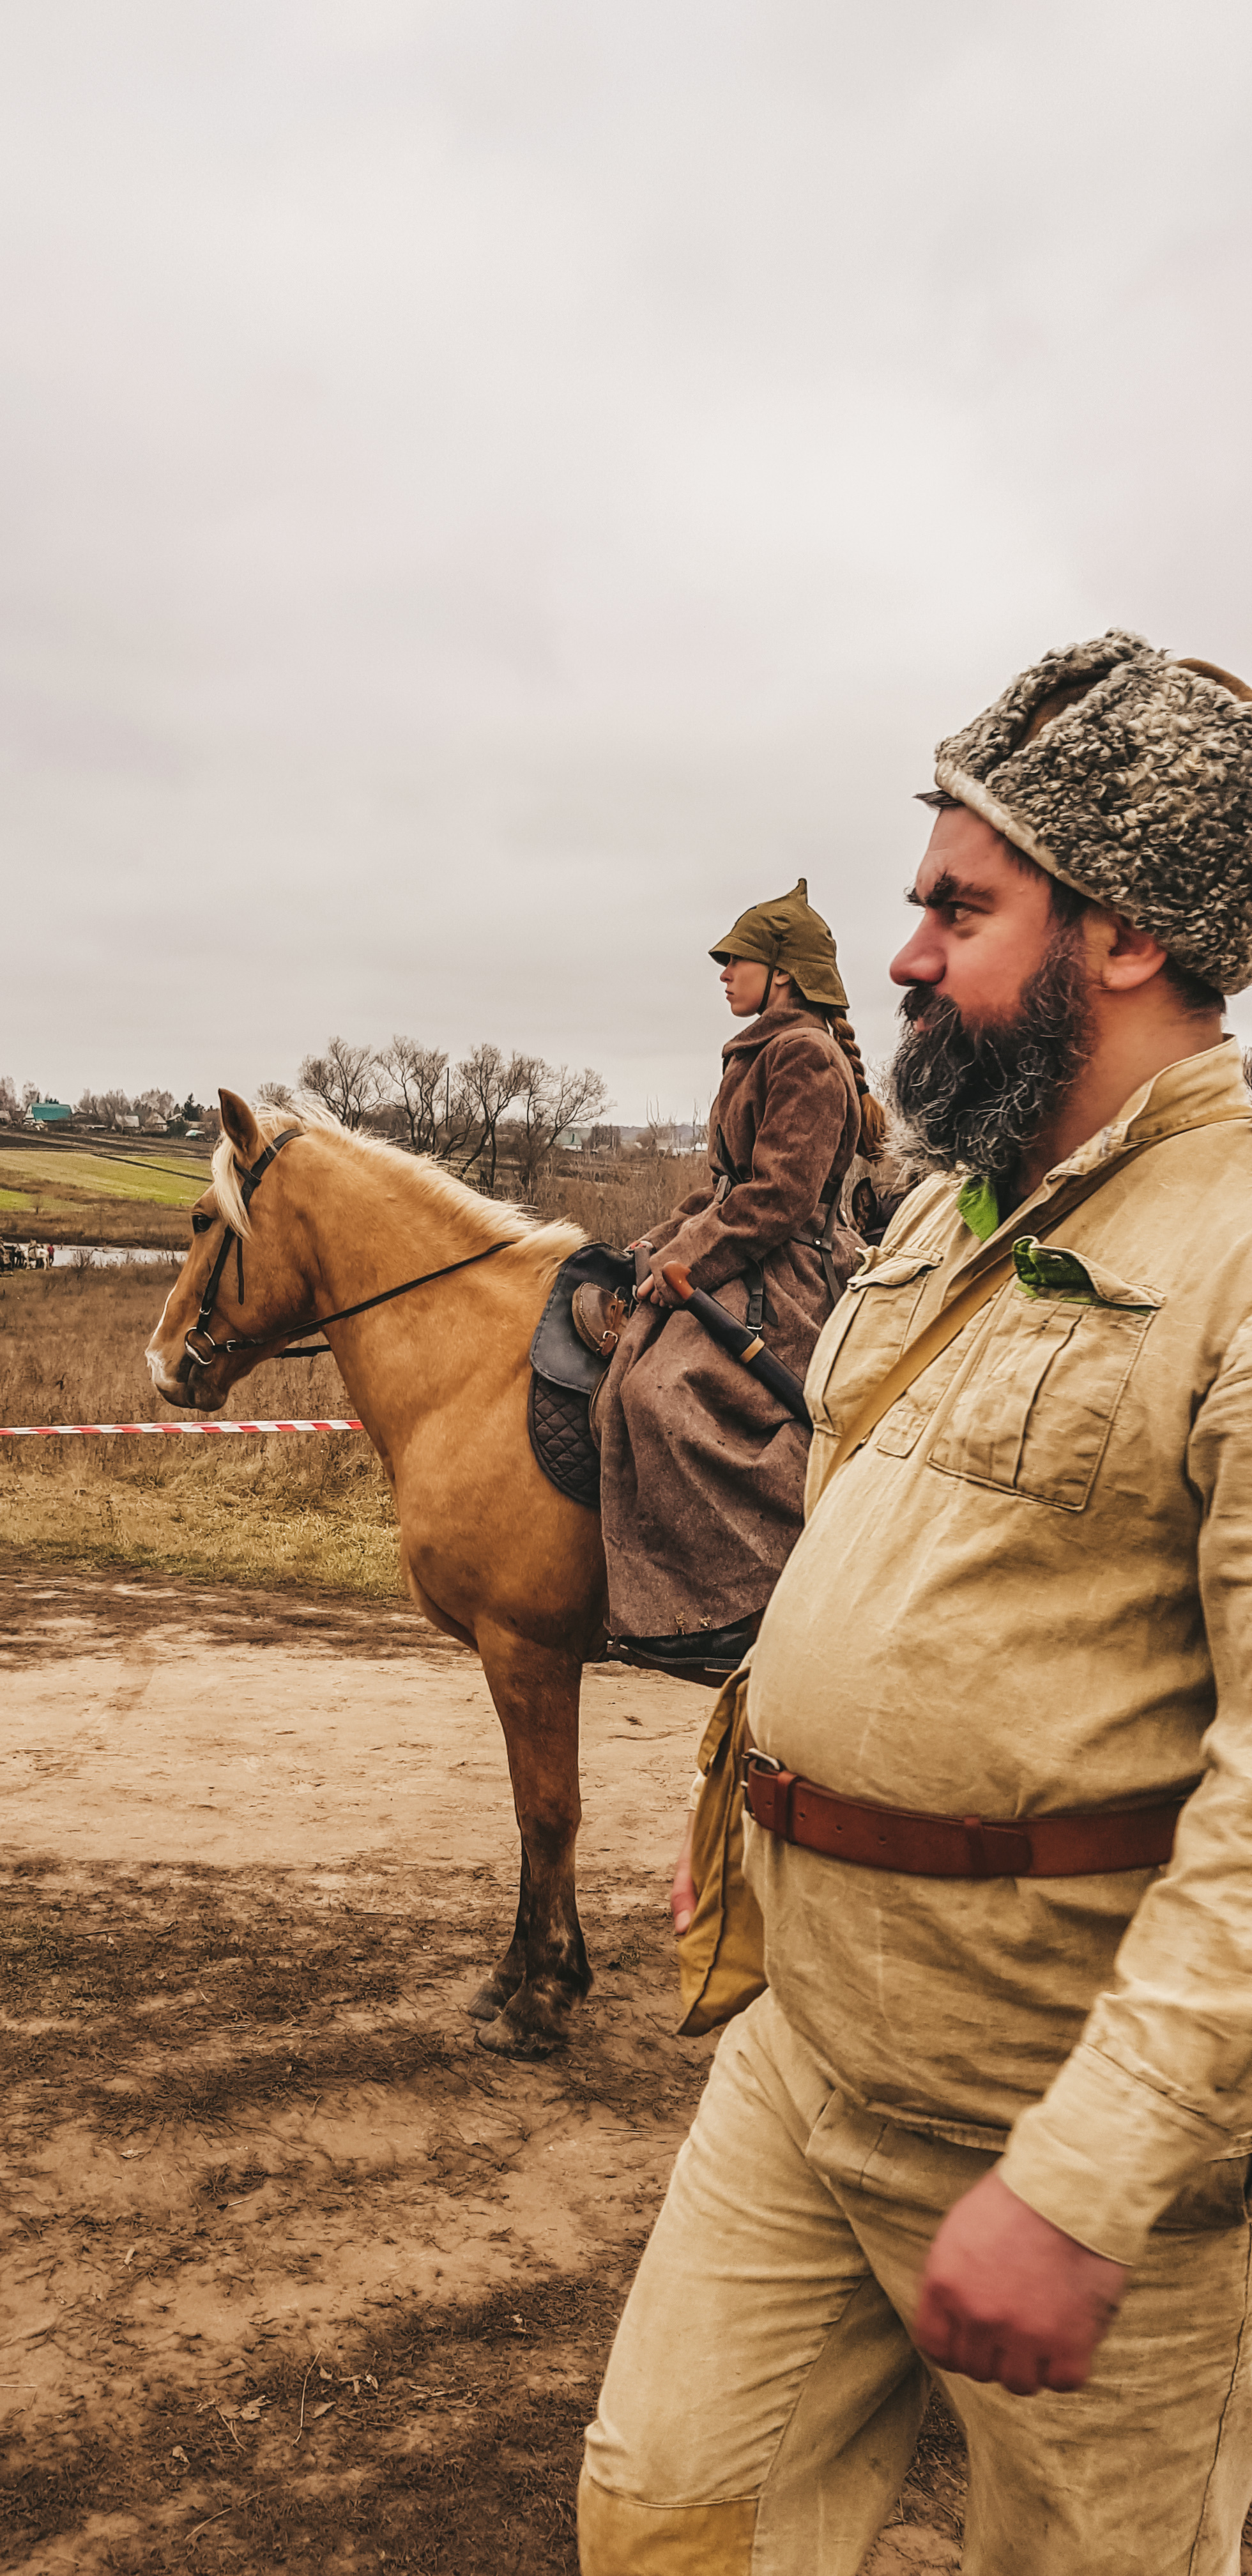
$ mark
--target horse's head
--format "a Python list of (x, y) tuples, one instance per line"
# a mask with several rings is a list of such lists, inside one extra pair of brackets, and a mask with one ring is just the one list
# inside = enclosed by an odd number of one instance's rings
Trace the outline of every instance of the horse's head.
[[(220, 1091), (223, 1136), (213, 1156), (211, 1185), (191, 1212), (192, 1244), (145, 1353), (154, 1386), (166, 1403), (210, 1412), (220, 1409), (230, 1389), (264, 1357), (274, 1357), (296, 1337), (310, 1312), (313, 1281), (302, 1261), (308, 1252), (305, 1229), (296, 1218), (288, 1154), (305, 1146), (297, 1116), (268, 1110), (258, 1119), (246, 1101), (227, 1090)], [(295, 1129), (298, 1136), (275, 1153), (276, 1141)]]

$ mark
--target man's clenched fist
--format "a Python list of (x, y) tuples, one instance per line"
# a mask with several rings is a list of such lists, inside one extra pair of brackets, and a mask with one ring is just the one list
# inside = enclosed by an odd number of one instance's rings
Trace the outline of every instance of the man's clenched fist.
[(927, 2360), (980, 2382), (996, 2381), (1016, 2396), (1078, 2389), (1087, 2379), (1095, 2350), (1115, 2316), (1128, 2277), (1126, 2267), (1087, 2250), (1019, 2199), (993, 2170), (953, 2206), (937, 2232), (926, 2263), (913, 2326), (914, 2339)]

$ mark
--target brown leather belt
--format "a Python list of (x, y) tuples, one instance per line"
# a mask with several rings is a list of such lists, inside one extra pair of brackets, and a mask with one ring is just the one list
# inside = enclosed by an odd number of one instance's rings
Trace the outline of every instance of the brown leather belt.
[(929, 1877), (973, 1879), (1081, 1876), (1160, 1866), (1170, 1859), (1178, 1816), (1196, 1783), (1167, 1802), (1128, 1808), (1054, 1813), (1005, 1822), (884, 1808), (850, 1800), (793, 1773), (752, 1747), (743, 1758), (745, 1801), (755, 1824), (793, 1844), (854, 1865)]

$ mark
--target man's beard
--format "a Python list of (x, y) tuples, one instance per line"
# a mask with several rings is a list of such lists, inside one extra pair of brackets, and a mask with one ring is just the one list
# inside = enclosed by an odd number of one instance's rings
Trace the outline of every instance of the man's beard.
[(910, 1131), (904, 1152), (931, 1170), (967, 1169), (999, 1184), (1015, 1180), (1023, 1156), (1073, 1084), (1092, 1051), (1093, 1025), (1081, 939), (1064, 929), (1059, 932), (1041, 966), (1024, 987), (1011, 1021), (969, 1030), (956, 1006), (920, 985), (909, 990), (900, 1008), (907, 1026), (890, 1069), (892, 1103)]

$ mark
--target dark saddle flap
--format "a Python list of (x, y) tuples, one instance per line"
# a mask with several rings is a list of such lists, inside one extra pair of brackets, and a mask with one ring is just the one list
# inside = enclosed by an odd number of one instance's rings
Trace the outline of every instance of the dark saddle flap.
[(562, 1263), (530, 1346), (530, 1364), (537, 1375), (551, 1384), (589, 1396), (601, 1378), (606, 1362), (581, 1339), (572, 1321), (571, 1308), (575, 1291), (587, 1281), (629, 1299), (636, 1285), (634, 1260), (601, 1244), (587, 1244)]

